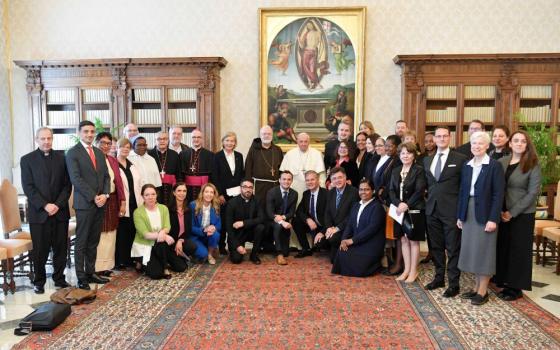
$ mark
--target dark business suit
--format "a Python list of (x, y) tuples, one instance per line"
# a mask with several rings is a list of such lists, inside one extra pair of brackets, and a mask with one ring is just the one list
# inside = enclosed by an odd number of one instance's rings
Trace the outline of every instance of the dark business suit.
[[(408, 207), (408, 211), (414, 225), (413, 233), (407, 236), (408, 239), (415, 241), (423, 241), (425, 238), (425, 203), (424, 198), (426, 187), (426, 181), (423, 166), (416, 164), (412, 164), (410, 169), (404, 180), (402, 194), (402, 200), (400, 196), (400, 187), (402, 180), (401, 175), (402, 165), (393, 169), (389, 189), (389, 197), (390, 203), (397, 207), (402, 202), (406, 203)], [(395, 222), (397, 236), (402, 237), (403, 232), (400, 224)], [(416, 213), (409, 213), (412, 211)]]
[(460, 272), (457, 265), (460, 251), (460, 231), (456, 225), (457, 217), (457, 206), (462, 168), (467, 159), (463, 154), (450, 150), (439, 179), (436, 180), (430, 169), (433, 160), (437, 153), (424, 159), (424, 167), (428, 189), (428, 193), (426, 201), (426, 212), (428, 231), (430, 238), (431, 248), (435, 269), (434, 281), (443, 283), (446, 269), (446, 256), (449, 287), (459, 287)]
[(105, 207), (98, 208), (94, 200), (97, 195), (110, 194), (110, 179), (104, 155), (98, 148), (93, 147), (96, 163), (95, 168), (85, 147), (79, 142), (67, 152), (66, 163), (70, 179), (74, 187), (74, 207), (76, 211), (77, 226), (76, 231), (75, 256), (75, 267), (78, 280), (84, 282), (95, 272), (95, 264)]
[(376, 170), (377, 164), (381, 158), (378, 158), (376, 163), (372, 166), (372, 173), (370, 176), (371, 181), (374, 186), (375, 195), (377, 195), (382, 201), (384, 203), (388, 205), (389, 203), (389, 187), (391, 179), (392, 170), (402, 164), (400, 160), (397, 156), (393, 156), (386, 160), (380, 168)]
[[(265, 230), (265, 216), (263, 208), (253, 195), (248, 201), (240, 195), (233, 198), (228, 202), (225, 221), (228, 234), (228, 244), (230, 261), (235, 264), (241, 263), (243, 259), (243, 255), (236, 251), (239, 246), (243, 247), (247, 241), (253, 241), (253, 247), (251, 253), (251, 259), (256, 258), (261, 246), (262, 241)], [(237, 229), (233, 228), (233, 224), (238, 221), (243, 221), (243, 227)]]
[[(324, 233), (324, 218), (326, 207), (328, 192), (325, 188), (319, 187), (317, 195), (317, 199), (314, 198), (315, 212), (313, 213), (310, 212), (311, 198), (311, 194), (310, 190), (303, 191), (302, 198), (297, 208), (296, 215), (292, 222), (294, 231), (296, 234), (303, 251), (307, 251), (311, 249), (307, 238), (307, 233), (311, 234), (313, 239), (318, 232)], [(307, 223), (307, 219), (312, 219), (317, 224), (317, 228), (315, 231), (311, 231)]]
[(346, 228), (349, 214), (352, 207), (359, 199), (358, 191), (354, 186), (346, 185), (342, 194), (338, 208), (336, 206), (337, 189), (333, 188), (328, 192), (324, 223), (325, 230), (331, 227), (336, 227), (340, 230), (331, 236), (327, 241), (330, 248), (330, 253), (331, 263), (333, 262), (340, 245), (342, 234)]
[[(38, 149), (20, 158), (22, 188), (29, 201), (28, 216), (33, 246), (33, 252), (32, 256), (35, 269), (34, 286), (44, 286), (46, 279), (45, 266), (51, 246), (53, 251), (53, 267), (54, 271), (52, 276), (55, 283), (65, 282), (64, 272), (67, 254), (67, 241), (69, 214), (68, 200), (71, 192), (71, 185), (66, 168), (64, 152), (51, 150), (48, 156)], [(55, 215), (49, 216), (44, 207), (50, 203), (55, 204), (59, 209)]]
[(378, 199), (374, 199), (364, 207), (358, 222), (357, 217), (360, 206), (360, 203), (355, 203), (350, 213), (347, 226), (341, 239), (352, 239), (353, 244), (349, 246), (347, 251), (338, 250), (332, 269), (332, 273), (348, 276), (363, 277), (372, 275), (381, 268), (381, 260), (384, 255), (385, 241), (385, 234), (384, 230), (385, 220), (385, 211), (381, 203)]
[[(220, 195), (224, 196), (226, 202), (222, 205), (220, 210), (222, 223), (225, 223), (225, 216), (227, 209), (227, 202), (232, 198), (226, 194), (227, 188), (238, 187), (244, 177), (244, 168), (243, 157), (241, 153), (234, 151), (235, 167), (234, 173), (232, 174), (231, 169), (225, 155), (225, 150), (220, 151), (215, 153), (213, 160), (213, 169), (211, 173), (211, 181), (217, 188)], [(221, 250), (225, 249), (226, 237), (226, 233), (225, 231), (221, 233), (219, 246)]]
[(295, 214), (298, 195), (296, 191), (290, 188), (288, 191), (287, 205), (284, 206), (283, 196), (281, 186), (275, 186), (267, 192), (267, 200), (266, 209), (267, 217), (272, 228), (273, 237), (275, 244), (277, 255), (283, 254), (286, 258), (289, 254), (289, 245), (291, 230), (289, 229), (285, 229), (279, 224), (274, 221), (274, 215), (285, 215), (285, 221), (291, 221)]

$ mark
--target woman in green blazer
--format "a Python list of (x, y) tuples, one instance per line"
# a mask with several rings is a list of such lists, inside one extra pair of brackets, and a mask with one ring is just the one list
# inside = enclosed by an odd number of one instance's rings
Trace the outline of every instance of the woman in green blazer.
[(132, 258), (140, 258), (142, 266), (146, 265), (145, 270), (146, 274), (153, 279), (171, 278), (171, 275), (165, 266), (169, 265), (174, 272), (183, 272), (187, 269), (186, 261), (177, 255), (173, 249), (175, 241), (173, 237), (169, 235), (170, 227), (170, 221), (169, 212), (166, 206), (157, 203), (157, 195), (155, 186), (151, 184), (147, 184), (142, 187), (141, 194), (145, 203), (138, 207), (133, 213), (136, 233), (131, 252)]

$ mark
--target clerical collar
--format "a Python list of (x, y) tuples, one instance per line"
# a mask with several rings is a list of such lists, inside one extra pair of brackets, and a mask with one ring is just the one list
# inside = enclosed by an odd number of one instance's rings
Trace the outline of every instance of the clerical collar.
[(42, 152), (43, 156), (48, 157), (50, 154), (50, 152), (45, 152), (41, 151), (41, 154)]
[(168, 149), (166, 147), (166, 149), (162, 151), (158, 148), (157, 149), (159, 153), (163, 153), (167, 152)]
[(203, 147), (202, 146), (198, 148), (196, 148), (193, 146), (192, 148), (195, 152), (201, 150)]

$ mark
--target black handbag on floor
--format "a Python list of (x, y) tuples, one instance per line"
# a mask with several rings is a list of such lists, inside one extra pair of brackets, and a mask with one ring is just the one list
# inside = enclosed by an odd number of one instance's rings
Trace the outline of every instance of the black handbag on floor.
[(51, 331), (64, 321), (71, 313), (71, 306), (67, 304), (46, 303), (40, 306), (35, 310), (20, 321), (19, 326), (14, 331), (14, 335), (26, 335), (33, 331)]

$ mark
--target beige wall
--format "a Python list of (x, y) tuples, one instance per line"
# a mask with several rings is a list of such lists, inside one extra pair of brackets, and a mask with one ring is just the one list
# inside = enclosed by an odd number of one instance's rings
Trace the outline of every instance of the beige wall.
[[(206, 56), (223, 56), (230, 62), (222, 72), (221, 106), (222, 114), (222, 132), (233, 130), (239, 134), (239, 150), (245, 153), (258, 129), (258, 27), (257, 8), (262, 7), (305, 6), (343, 6), (358, 5), (367, 6), (365, 100), (365, 118), (371, 121), (384, 136), (391, 132), (395, 120), (399, 119), (401, 111), (400, 67), (393, 65), (392, 58), (398, 54), (434, 53), (560, 52), (560, 1), (556, 0), (461, 0), (371, 0), (367, 1), (289, 0), (203, 0), (9, 0), (9, 28), (11, 44), (10, 59), (55, 59), (117, 57)], [(32, 132), (28, 119), (24, 71), (11, 65), (16, 142), (14, 142), (14, 164), (17, 164), (20, 156), (32, 149)]]
[(9, 51), (8, 28), (8, 5), (5, 0), (0, 0), (0, 179), (6, 178), (11, 179), (12, 151), (11, 118), (10, 105), (11, 107), (9, 75)]

